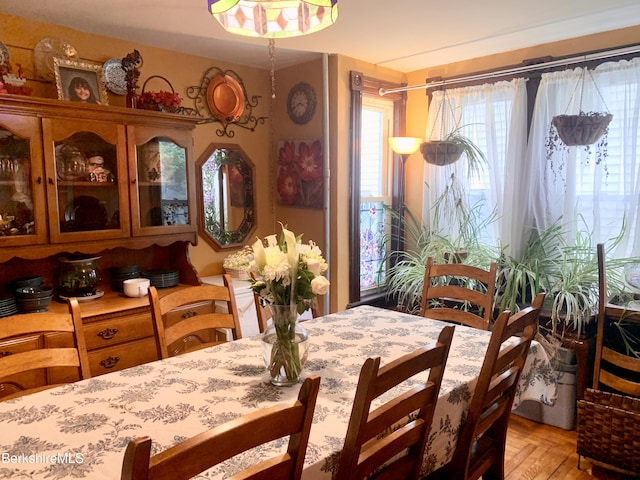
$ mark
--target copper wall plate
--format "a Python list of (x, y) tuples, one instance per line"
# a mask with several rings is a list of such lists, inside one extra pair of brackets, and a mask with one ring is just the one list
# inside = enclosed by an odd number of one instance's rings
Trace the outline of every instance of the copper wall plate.
[(210, 82), (207, 89), (207, 104), (214, 117), (224, 123), (228, 123), (237, 121), (243, 113), (245, 105), (245, 97), (241, 86), (234, 78), (228, 75), (216, 75)]

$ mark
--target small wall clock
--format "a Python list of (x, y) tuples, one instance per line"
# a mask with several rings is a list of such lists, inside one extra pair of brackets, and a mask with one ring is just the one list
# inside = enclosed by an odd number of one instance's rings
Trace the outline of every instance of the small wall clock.
[(298, 124), (305, 124), (312, 118), (315, 112), (317, 103), (315, 91), (312, 86), (304, 82), (300, 82), (292, 87), (289, 93), (287, 103), (287, 111), (292, 121)]

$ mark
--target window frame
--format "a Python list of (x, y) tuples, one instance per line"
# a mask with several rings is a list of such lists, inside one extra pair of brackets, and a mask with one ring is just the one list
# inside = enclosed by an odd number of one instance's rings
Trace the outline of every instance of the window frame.
[[(350, 175), (350, 188), (351, 192), (349, 210), (350, 233), (349, 242), (349, 299), (348, 308), (366, 303), (373, 304), (385, 303), (386, 292), (384, 287), (373, 294), (363, 295), (360, 289), (360, 189), (361, 147), (360, 142), (362, 123), (362, 96), (378, 97), (381, 88), (390, 90), (406, 86), (406, 84), (399, 84), (365, 76), (361, 72), (351, 71), (350, 76), (351, 102), (350, 116), (351, 132)], [(406, 92), (386, 93), (387, 98), (393, 101), (394, 107), (392, 135), (399, 136), (405, 135)], [(393, 154), (391, 188), (392, 208), (396, 211), (400, 211), (403, 192), (400, 192), (399, 176), (403, 173), (402, 161), (399, 155)], [(392, 221), (391, 250), (396, 250), (400, 248), (397, 232), (400, 225)]]

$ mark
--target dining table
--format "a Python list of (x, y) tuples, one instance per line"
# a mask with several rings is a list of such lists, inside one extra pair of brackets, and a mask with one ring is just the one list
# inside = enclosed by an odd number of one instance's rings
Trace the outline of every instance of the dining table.
[[(66, 479), (114, 480), (119, 478), (125, 449), (130, 440), (144, 435), (153, 438), (152, 455), (201, 432), (258, 409), (295, 401), (301, 384), (282, 388), (271, 384), (264, 364), (262, 336), (257, 335), (53, 388), (0, 403), (0, 478), (57, 480)], [(308, 330), (310, 345), (302, 376), (319, 375), (321, 380), (303, 471), (303, 479), (330, 479), (336, 470), (345, 436), (361, 366), (368, 357), (380, 356), (383, 364), (435, 341), (446, 323), (392, 310), (369, 306), (360, 306), (305, 321), (302, 325)], [(491, 334), (487, 331), (456, 325), (424, 458), (422, 473), (429, 473), (450, 460), (479, 374)], [(519, 383), (514, 407), (524, 400), (533, 400), (552, 405), (556, 395), (556, 377), (547, 353), (535, 340), (531, 346)], [(222, 479), (245, 467), (282, 451), (286, 443), (275, 441), (246, 452), (206, 471), (199, 478)]]

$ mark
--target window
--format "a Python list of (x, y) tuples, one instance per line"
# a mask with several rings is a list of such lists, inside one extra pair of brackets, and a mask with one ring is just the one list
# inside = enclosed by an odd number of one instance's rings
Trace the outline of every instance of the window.
[[(449, 238), (465, 237), (464, 229), (483, 244), (508, 246), (519, 241), (522, 234), (512, 227), (515, 220), (519, 226), (523, 225), (525, 217), (519, 197), (527, 192), (525, 171), (526, 105), (526, 83), (522, 78), (514, 80), (434, 92), (429, 111), (427, 139), (439, 139), (457, 128), (460, 134), (470, 139), (486, 156), (487, 164), (478, 175), (469, 172), (465, 156), (455, 163), (445, 166), (431, 166), (425, 169), (425, 192), (423, 206), (423, 224)], [(454, 191), (453, 177), (461, 184), (468, 202), (466, 206), (474, 215), (475, 225), (471, 226), (464, 216), (451, 211), (444, 215), (438, 215), (435, 206), (444, 192)], [(453, 209), (460, 204), (452, 201)], [(482, 227), (478, 232), (475, 226)]]
[(361, 115), (362, 120), (361, 137), (360, 192), (360, 291), (364, 294), (385, 284), (385, 260), (390, 244), (385, 248), (382, 241), (388, 237), (389, 215), (384, 205), (391, 206), (391, 186), (390, 151), (387, 141), (393, 118), (393, 102), (382, 98), (364, 97)]
[[(380, 249), (380, 241), (384, 236), (389, 223), (384, 205), (389, 205), (398, 210), (401, 200), (399, 174), (402, 170), (399, 157), (392, 155), (388, 143), (388, 136), (404, 135), (404, 125), (406, 93), (396, 92), (380, 97), (379, 88), (390, 90), (403, 85), (363, 76), (360, 72), (351, 72), (351, 188), (349, 243), (349, 306), (384, 303), (386, 294), (380, 282), (384, 280), (384, 250)], [(400, 247), (392, 235), (388, 248), (395, 251)], [(383, 273), (379, 277), (381, 265)], [(392, 223), (392, 228), (398, 227)]]
[[(510, 81), (448, 89), (446, 93), (453, 105), (449, 114), (454, 124), (461, 125), (463, 134), (471, 138), (486, 155), (489, 161), (489, 169), (479, 176), (467, 178), (462, 161), (449, 168), (427, 169), (424, 180), (426, 184), (423, 206), (423, 224), (433, 225), (432, 208), (437, 192), (441, 192), (453, 171), (463, 181), (472, 205), (481, 201), (483, 218), (489, 218), (491, 208), (496, 207), (496, 220), (484, 239), (506, 249), (505, 254), (517, 257), (521, 254), (532, 228), (545, 229), (560, 221), (567, 232), (566, 240), (571, 243), (579, 232), (590, 234), (592, 243), (608, 242), (622, 231), (623, 236), (614, 253), (617, 258), (640, 255), (640, 120), (640, 58), (628, 56), (618, 61), (604, 60), (587, 62), (572, 70), (560, 67), (543, 74), (533, 72)], [(553, 115), (579, 112), (609, 112), (614, 115), (607, 135), (606, 158), (599, 162), (595, 144), (588, 149), (573, 147), (554, 159), (554, 168), (548, 160), (545, 145)], [(443, 91), (434, 91), (429, 111), (428, 127), (434, 125), (438, 104), (443, 102)], [(588, 67), (595, 82), (585, 81), (584, 87), (576, 88)], [(440, 138), (434, 135), (428, 130), (427, 138)]]
[[(638, 221), (640, 213), (640, 161), (637, 156), (640, 146), (640, 57), (635, 59), (603, 63), (587, 75), (583, 85), (580, 80), (585, 77), (583, 68), (544, 74), (538, 90), (532, 125), (530, 162), (538, 167), (535, 177), (540, 179), (535, 221), (543, 229), (560, 219), (568, 232), (567, 241), (572, 242), (577, 232), (589, 232), (592, 243), (606, 243), (622, 232), (622, 239), (613, 255), (618, 257), (639, 255), (640, 226)], [(599, 155), (597, 146), (574, 147), (554, 152), (550, 159), (537, 146), (546, 139), (551, 117), (559, 113), (576, 113), (580, 110), (587, 112), (608, 112), (613, 114), (606, 139), (606, 156)], [(577, 85), (581, 85), (579, 93), (572, 97)], [(567, 98), (573, 102), (567, 107)]]

